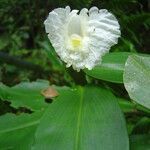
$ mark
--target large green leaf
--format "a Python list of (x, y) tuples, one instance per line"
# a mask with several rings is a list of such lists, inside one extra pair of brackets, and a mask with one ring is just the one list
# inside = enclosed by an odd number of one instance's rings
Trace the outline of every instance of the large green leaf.
[(33, 150), (45, 150), (49, 149), (54, 150), (111, 150), (127, 150), (129, 149), (127, 132), (126, 129), (124, 118), (120, 109), (117, 102), (116, 98), (108, 91), (104, 89), (96, 87), (79, 87), (73, 90), (68, 88), (65, 88), (60, 90), (58, 89), (60, 95), (56, 99), (49, 107), (44, 115), (38, 128), (35, 137), (35, 142), (33, 146)]
[(13, 114), (7, 114), (0, 117), (0, 149), (3, 150), (30, 150), (33, 142), (35, 131), (42, 115), (44, 113), (42, 112), (38, 112), (40, 113), (26, 114), (22, 114), (18, 116), (17, 116)]
[(131, 150), (149, 150), (150, 148), (150, 134), (146, 135), (132, 135), (130, 138), (130, 144)]
[(0, 86), (0, 99), (9, 101), (11, 102), (11, 106), (16, 107), (25, 107), (29, 108), (33, 110), (41, 110), (49, 104), (45, 103), (44, 98), (41, 94), (41, 90), (42, 90), (48, 87), (50, 82), (42, 80), (39, 80), (35, 82), (23, 82), (15, 86), (11, 87), (11, 88), (1, 83)]
[(123, 72), (125, 64), (125, 63), (127, 59), (130, 54), (131, 53), (125, 52), (112, 52), (114, 53), (109, 53), (105, 55), (102, 59), (102, 63), (100, 64), (99, 64), (91, 70), (85, 69), (87, 70), (84, 70), (86, 74), (87, 74), (95, 78), (104, 80), (117, 83), (123, 83)]
[(150, 108), (150, 57), (148, 57), (132, 55), (133, 56), (129, 56), (125, 65), (124, 78), (124, 83), (125, 87), (129, 94), (130, 98), (134, 100), (138, 103), (148, 108)]

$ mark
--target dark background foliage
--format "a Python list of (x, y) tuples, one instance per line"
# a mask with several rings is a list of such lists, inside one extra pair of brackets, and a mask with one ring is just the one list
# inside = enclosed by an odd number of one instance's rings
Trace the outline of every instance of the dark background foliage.
[[(123, 86), (119, 84), (115, 85), (111, 83), (98, 80), (86, 76), (81, 72), (77, 73), (71, 69), (73, 68), (66, 69), (61, 61), (57, 58), (55, 53), (46, 35), (43, 23), (47, 16), (49, 12), (55, 8), (60, 7), (64, 7), (67, 5), (71, 6), (72, 9), (81, 9), (84, 7), (90, 8), (92, 6), (96, 6), (101, 9), (107, 9), (115, 15), (119, 21), (121, 28), (122, 36), (119, 40), (119, 42), (116, 46), (112, 47), (111, 51), (125, 51), (137, 53), (150, 53), (149, 45), (150, 13), (149, 14), (150, 6), (150, 2), (147, 0), (54, 0), (34, 0), (36, 1), (28, 0), (0, 0), (0, 69), (0, 81), (8, 85), (13, 85), (18, 83), (24, 80), (28, 80), (32, 81), (40, 78), (49, 80), (51, 84), (72, 86), (77, 83), (78, 84), (84, 85), (85, 83), (101, 85), (105, 87), (110, 89), (115, 95), (123, 97), (128, 99), (128, 95)], [(144, 114), (139, 112), (135, 110), (132, 114), (125, 114), (128, 121), (128, 126), (129, 130), (139, 120), (144, 117)], [(0, 101), (1, 109), (1, 113), (12, 111), (15, 113), (18, 111), (10, 107), (8, 107), (10, 103), (5, 103)], [(140, 127), (135, 129), (133, 132), (148, 132), (148, 127), (147, 123), (144, 130)]]

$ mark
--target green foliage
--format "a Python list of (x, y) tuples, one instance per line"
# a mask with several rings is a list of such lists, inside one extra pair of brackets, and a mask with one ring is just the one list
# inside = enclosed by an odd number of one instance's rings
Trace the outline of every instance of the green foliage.
[(97, 87), (79, 87), (73, 90), (66, 88), (61, 92), (60, 91), (60, 96), (56, 100), (48, 109), (42, 118), (41, 122), (37, 130), (35, 137), (35, 142), (32, 149), (46, 150), (48, 146), (52, 149), (61, 149), (68, 150), (72, 149), (77, 150), (93, 150), (91, 149), (97, 150), (101, 149), (102, 150), (121, 150), (119, 149), (127, 150), (129, 149), (127, 133), (126, 132), (125, 123), (123, 117), (116, 100), (114, 96), (108, 91), (104, 89)]
[(32, 83), (27, 82), (23, 82), (15, 86), (10, 88), (5, 85), (1, 83), (0, 88), (0, 99), (2, 100), (6, 100), (10, 102), (11, 102), (11, 106), (15, 107), (13, 108), (23, 107), (30, 108), (28, 109), (35, 110), (41, 110), (45, 107), (47, 106), (44, 100), (44, 98), (41, 93), (43, 89), (44, 89), (48, 88), (49, 84), (49, 82), (47, 81), (41, 81), (43, 80), (35, 82), (30, 82)]
[[(119, 150), (123, 146), (124, 150), (128, 150), (128, 139), (124, 119), (116, 99), (109, 91), (98, 87), (78, 87), (75, 89), (64, 87), (63, 88), (57, 87), (59, 94), (58, 98), (55, 98), (54, 102), (48, 107), (46, 111), (41, 111), (34, 113), (30, 114), (23, 114), (16, 116), (11, 114), (7, 114), (1, 117), (0, 118), (0, 149), (7, 149), (9, 148), (17, 150), (21, 149), (21, 147), (26, 150), (31, 149), (34, 140), (33, 149), (47, 149), (48, 146), (54, 149), (78, 149), (93, 149), (93, 143), (95, 147), (95, 150), (100, 148), (103, 149), (113, 150), (114, 148)], [(32, 89), (32, 93), (33, 95), (37, 93), (37, 90), (35, 86), (32, 86), (30, 90)], [(19, 87), (22, 91), (26, 89), (26, 84)], [(24, 96), (23, 95), (19, 97), (21, 100)], [(82, 142), (87, 143), (82, 145)], [(33, 84), (39, 84), (39, 82)], [(41, 102), (35, 102), (39, 104)], [(107, 108), (110, 111), (106, 111)], [(39, 128), (36, 130), (37, 126)], [(18, 142), (20, 143), (18, 146)], [(27, 138), (27, 140), (24, 139)]]
[(149, 138), (150, 140), (150, 135), (134, 135), (130, 137), (131, 141), (131, 149), (134, 150), (149, 150), (150, 142)]
[(144, 106), (148, 108), (150, 108), (150, 98), (149, 100), (150, 92), (150, 57), (146, 57), (133, 55), (134, 56), (130, 56), (126, 62), (125, 66), (124, 77), (124, 81), (125, 87), (128, 92), (130, 97), (137, 102)]
[(125, 63), (129, 55), (131, 55), (131, 53), (123, 52), (115, 52), (113, 53), (107, 54), (103, 57), (102, 62), (100, 65), (98, 65), (91, 70), (86, 69), (85, 72), (89, 75), (98, 79), (100, 79), (112, 82), (119, 83), (123, 83), (123, 74)]
[(49, 40), (47, 40), (43, 42), (39, 42), (39, 43), (41, 46), (46, 52), (47, 56), (49, 59), (50, 61), (51, 59), (51, 63), (54, 70), (60, 70), (58, 71), (63, 70), (64, 70), (65, 66), (63, 64), (57, 56), (57, 55), (54, 49), (50, 43)]
[[(149, 55), (142, 55), (142, 53), (149, 53), (149, 39), (147, 35), (150, 28), (150, 21), (149, 4), (148, 0), (76, 0), (42, 0), (31, 1), (21, 0), (0, 0), (0, 72), (0, 149), (5, 150), (20, 150), (61, 149), (78, 150), (76, 149), (87, 150), (128, 150), (130, 145), (130, 150), (148, 150), (150, 146), (149, 140), (150, 130), (150, 108), (149, 100), (150, 96), (150, 63)], [(121, 37), (118, 44), (111, 49), (111, 53), (105, 55), (102, 60), (102, 64), (97, 66), (92, 70), (85, 70), (77, 73), (71, 69), (67, 69), (57, 56), (54, 49), (46, 36), (43, 23), (50, 11), (58, 7), (64, 7), (68, 5), (75, 9), (89, 8), (92, 6), (96, 6), (100, 8), (107, 9), (114, 14), (119, 21), (121, 28)], [(58, 98), (47, 99), (53, 103), (47, 103), (40, 92), (50, 86), (55, 83), (55, 87), (59, 94)], [(37, 65), (36, 69), (30, 69), (25, 65), (29, 62), (32, 67)], [(130, 138), (130, 143), (128, 143), (128, 135)], [(64, 87), (63, 85), (72, 86), (70, 87)], [(46, 80), (36, 80), (41, 78)], [(16, 59), (20, 61), (11, 61)], [(123, 116), (121, 110), (124, 114)]]
[(0, 117), (0, 149), (5, 150), (11, 149), (12, 150), (28, 150), (30, 149), (34, 139), (34, 135), (38, 124), (39, 124), (41, 116), (42, 116), (43, 112), (39, 112), (41, 113), (35, 113), (31, 115), (27, 114), (22, 114), (18, 116), (17, 116), (13, 114), (7, 114), (3, 116)]

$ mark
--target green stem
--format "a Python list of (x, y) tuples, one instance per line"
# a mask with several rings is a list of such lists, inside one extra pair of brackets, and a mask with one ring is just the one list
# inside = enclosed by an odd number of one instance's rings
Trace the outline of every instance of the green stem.
[(120, 106), (123, 111), (123, 112), (128, 113), (133, 113), (139, 111), (144, 112), (142, 113), (150, 114), (150, 110), (136, 103), (131, 102), (131, 101), (120, 98), (118, 98), (119, 102), (118, 100)]

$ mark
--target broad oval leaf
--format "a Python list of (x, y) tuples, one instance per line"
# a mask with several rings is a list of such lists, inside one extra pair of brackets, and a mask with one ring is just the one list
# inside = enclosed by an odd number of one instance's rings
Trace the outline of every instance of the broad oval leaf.
[(105, 55), (102, 59), (102, 63), (97, 65), (98, 66), (96, 66), (91, 70), (86, 69), (84, 70), (86, 74), (95, 78), (104, 80), (117, 83), (123, 83), (123, 74), (125, 63), (129, 55), (133, 53), (123, 52), (112, 52), (114, 53), (109, 53)]
[(150, 108), (150, 57), (146, 57), (142, 56), (132, 55), (133, 56), (129, 56), (125, 65), (124, 78), (124, 83), (125, 87), (129, 94), (130, 98), (137, 102), (138, 103), (148, 108)]
[(108, 91), (104, 89), (96, 87), (79, 87), (73, 90), (68, 88), (63, 88), (65, 89), (59, 91), (59, 95), (56, 99), (49, 107), (43, 117), (35, 135), (35, 142), (33, 146), (33, 150), (45, 150), (49, 149), (54, 150), (111, 150), (129, 150), (128, 139), (124, 118), (116, 100), (114, 96)]
[(43, 110), (48, 104), (44, 102), (44, 97), (41, 93), (42, 90), (47, 88), (48, 86), (49, 88), (49, 82), (45, 80), (38, 80), (35, 82), (22, 82), (19, 84), (12, 87), (9, 87), (1, 83), (0, 84), (0, 99), (2, 100), (6, 100), (10, 102), (11, 102), (11, 106), (16, 107), (14, 108), (22, 107), (26, 107), (32, 110)]

